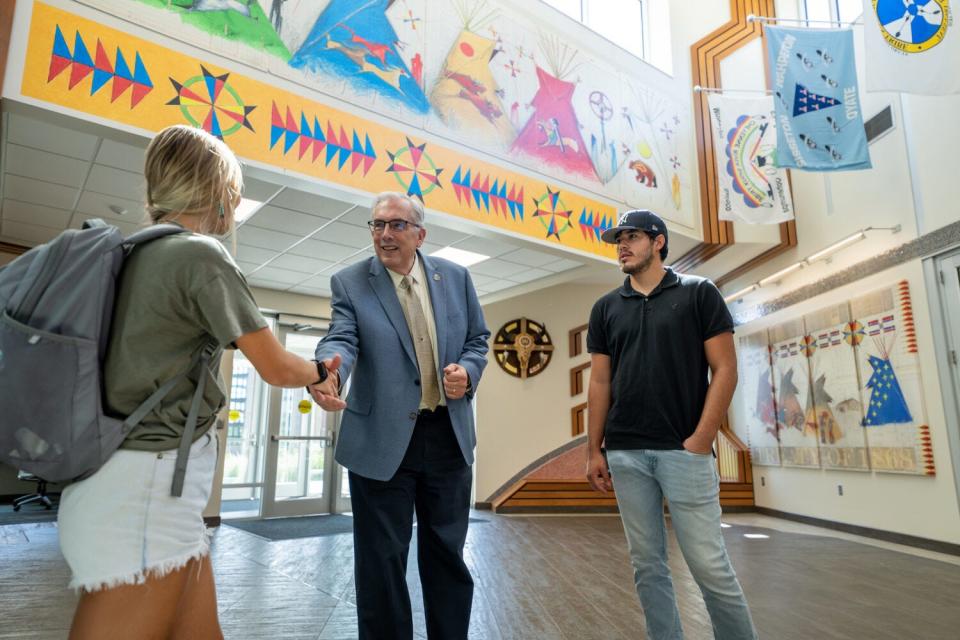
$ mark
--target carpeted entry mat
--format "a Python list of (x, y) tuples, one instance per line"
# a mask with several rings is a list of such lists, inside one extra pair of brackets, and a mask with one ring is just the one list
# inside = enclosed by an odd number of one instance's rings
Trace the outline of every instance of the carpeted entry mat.
[(352, 516), (334, 514), (328, 515), (276, 518), (255, 520), (228, 520), (222, 521), (222, 525), (234, 527), (272, 541), (347, 534), (352, 534), (353, 521)]
[[(345, 534), (352, 534), (352, 516), (339, 514), (328, 515), (292, 517), (252, 520), (228, 520), (222, 521), (223, 525), (238, 528), (263, 538), (274, 541)], [(487, 522), (485, 519), (472, 517), (468, 520), (471, 524)]]

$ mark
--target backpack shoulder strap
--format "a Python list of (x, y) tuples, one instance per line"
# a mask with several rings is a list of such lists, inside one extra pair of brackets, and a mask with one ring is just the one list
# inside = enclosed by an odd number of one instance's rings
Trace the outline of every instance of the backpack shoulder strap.
[(126, 435), (155, 407), (159, 404), (172, 388), (192, 372), (197, 372), (197, 387), (194, 393), (187, 419), (178, 449), (171, 496), (181, 497), (185, 476), (186, 468), (198, 418), (199, 407), (203, 397), (206, 381), (206, 371), (212, 358), (219, 346), (216, 342), (210, 341), (199, 352), (194, 355), (188, 368), (162, 385), (132, 412), (123, 422), (123, 430)]
[(215, 343), (208, 343), (201, 352), (196, 367), (198, 371), (198, 383), (191, 404), (178, 449), (171, 491), (171, 496), (178, 497), (182, 495), (187, 465), (197, 423), (199, 409), (204, 393), (207, 376), (205, 374), (211, 359), (219, 345)]

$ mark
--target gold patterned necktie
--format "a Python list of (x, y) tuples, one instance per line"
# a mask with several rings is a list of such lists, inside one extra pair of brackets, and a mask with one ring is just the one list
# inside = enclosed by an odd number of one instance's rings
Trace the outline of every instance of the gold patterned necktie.
[(439, 404), (440, 396), (433, 346), (431, 341), (426, 318), (419, 298), (412, 286), (412, 280), (409, 276), (405, 276), (401, 279), (399, 300), (413, 340), (417, 362), (420, 371), (422, 396), (421, 404), (432, 410)]

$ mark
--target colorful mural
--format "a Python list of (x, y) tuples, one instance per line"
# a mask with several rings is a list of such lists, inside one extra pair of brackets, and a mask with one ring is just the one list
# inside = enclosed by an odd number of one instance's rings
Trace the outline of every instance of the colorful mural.
[[(784, 466), (795, 466), (913, 474), (933, 476), (936, 472), (925, 408), (909, 283), (904, 280), (892, 286), (778, 325), (770, 330), (739, 338), (741, 373), (740, 394), (744, 409), (745, 428), (754, 465), (777, 465), (778, 456)], [(769, 364), (763, 356), (768, 342), (773, 364), (773, 390), (769, 384)], [(771, 427), (775, 414), (776, 428)]]
[(809, 346), (804, 332), (802, 319), (796, 319), (770, 329), (771, 349), (775, 388), (777, 427), (781, 445), (781, 458), (783, 466), (810, 467), (819, 467), (818, 432), (816, 426), (808, 356)]
[[(239, 156), (363, 192), (401, 189), (423, 200), (427, 208), (606, 259), (613, 259), (613, 248), (599, 241), (599, 234), (617, 216), (614, 207), (582, 195), (569, 188), (510, 171), (426, 140), (414, 134), (336, 109), (252, 79), (235, 70), (226, 69), (49, 6), (35, 2), (28, 40), (21, 92), (26, 97), (151, 133), (171, 124), (186, 123), (203, 128), (224, 139)], [(163, 77), (165, 88), (154, 86)]]
[(132, 72), (120, 48), (116, 47), (116, 53), (112, 61), (102, 43), (98, 38), (96, 48), (95, 59), (90, 56), (89, 50), (78, 30), (75, 34), (73, 52), (69, 47), (58, 25), (55, 31), (52, 51), (47, 79), (48, 84), (54, 80), (67, 69), (70, 68), (68, 90), (74, 89), (78, 83), (92, 73), (90, 95), (94, 95), (112, 81), (112, 87), (110, 93), (110, 103), (114, 102), (129, 89), (130, 93), (130, 109), (135, 108), (145, 96), (153, 90), (153, 84), (138, 51), (134, 55), (134, 66)]
[(915, 330), (908, 282), (902, 281), (895, 286), (851, 300), (850, 307), (858, 326), (857, 362), (861, 380), (861, 401), (864, 408), (862, 422), (869, 447), (871, 468), (880, 471), (902, 473), (935, 475), (935, 469), (926, 417)]
[(486, 37), (475, 32), (483, 21), (492, 18), (489, 14), (485, 16), (478, 12), (486, 5), (476, 4), (471, 11), (464, 3), (459, 8), (464, 28), (450, 49), (430, 96), (434, 108), (445, 124), (455, 129), (469, 132), (472, 137), (486, 138), (505, 148), (512, 142), (516, 134), (499, 96), (504, 93), (496, 84), (491, 68), (497, 55), (501, 53), (496, 40)]
[(747, 420), (746, 429), (752, 464), (763, 466), (779, 466), (781, 462), (770, 354), (767, 332), (762, 331), (739, 338), (740, 382), (744, 414)]
[[(257, 0), (138, 0), (138, 2), (157, 8), (175, 12), (180, 15), (183, 23), (218, 37), (243, 43), (285, 60), (289, 58), (290, 54), (271, 22), (267, 17)], [(276, 4), (280, 4), (284, 0), (272, 0)]]
[(543, 174), (545, 178), (594, 192), (624, 207), (647, 207), (682, 225), (695, 226), (693, 131), (689, 91), (646, 64), (630, 65), (629, 75), (601, 53), (573, 48), (566, 34), (521, 3), (498, 0), (455, 0), (433, 3), (420, 0), (118, 0), (85, 0), (86, 4), (194, 44), (202, 31), (202, 47), (380, 115), (399, 121), (406, 134), (418, 135), (418, 129)]
[(850, 328), (850, 306), (845, 303), (804, 316), (810, 347), (809, 353), (814, 411), (811, 417), (818, 434), (822, 467), (867, 471), (869, 466), (864, 429), (861, 425), (862, 415), (854, 340), (845, 339), (844, 330)]
[(292, 67), (314, 73), (322, 72), (351, 78), (357, 87), (388, 96), (401, 102), (415, 112), (424, 113), (430, 108), (422, 89), (397, 50), (399, 39), (385, 13), (392, 0), (331, 0), (314, 24), (306, 39), (288, 62)]

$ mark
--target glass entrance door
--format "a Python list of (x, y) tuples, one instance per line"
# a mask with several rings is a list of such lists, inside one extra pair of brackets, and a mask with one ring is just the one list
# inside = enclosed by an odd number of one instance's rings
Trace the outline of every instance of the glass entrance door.
[[(331, 513), (349, 510), (349, 503), (343, 499), (341, 487), (343, 475), (333, 456), (340, 415), (327, 413), (315, 404), (305, 388), (282, 389), (271, 387), (262, 512), (262, 517), (291, 516)], [(291, 327), (280, 326), (278, 337), (288, 350), (310, 360), (322, 334), (315, 331), (296, 331)]]

